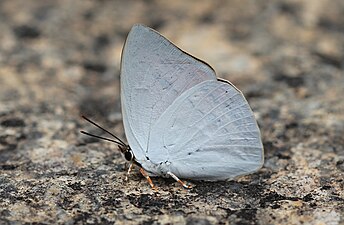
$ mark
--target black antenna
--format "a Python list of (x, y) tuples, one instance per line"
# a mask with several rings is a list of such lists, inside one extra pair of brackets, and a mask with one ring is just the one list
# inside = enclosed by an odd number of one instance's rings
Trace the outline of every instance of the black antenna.
[(80, 131), (81, 133), (92, 137), (97, 138), (108, 141), (118, 144), (122, 146), (123, 144), (114, 140), (107, 138), (92, 134), (85, 131)]
[(88, 133), (84, 131), (81, 131), (81, 133), (91, 136), (105, 140), (111, 141), (121, 145), (124, 146), (126, 146), (126, 144), (116, 136), (110, 132), (103, 128), (99, 125), (86, 117), (83, 115), (82, 114), (82, 118), (89, 122), (100, 129), (104, 131), (113, 137), (117, 140), (120, 142), (118, 142), (114, 140), (102, 137)]

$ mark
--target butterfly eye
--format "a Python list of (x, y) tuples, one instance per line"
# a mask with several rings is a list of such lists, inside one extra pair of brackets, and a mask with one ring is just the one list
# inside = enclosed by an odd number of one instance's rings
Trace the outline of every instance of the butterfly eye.
[(127, 161), (131, 161), (133, 159), (133, 155), (131, 151), (129, 150), (125, 152), (124, 155), (124, 156)]

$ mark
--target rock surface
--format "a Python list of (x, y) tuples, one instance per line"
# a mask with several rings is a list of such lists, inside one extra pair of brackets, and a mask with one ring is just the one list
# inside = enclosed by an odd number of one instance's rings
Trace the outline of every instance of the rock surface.
[[(0, 224), (179, 224), (344, 224), (344, 14), (343, 0), (219, 1), (86, 1), (79, 0), (38, 1), (2, 0), (0, 4)], [(134, 23), (142, 23), (157, 30), (188, 52), (204, 60), (214, 67), (219, 77), (228, 79), (244, 92), (255, 114), (261, 129), (265, 152), (265, 165), (259, 172), (232, 181), (211, 183), (189, 181), (194, 187), (190, 190), (183, 189), (171, 179), (154, 178), (159, 190), (154, 192), (136, 169), (126, 183), (124, 179), (126, 174), (124, 161), (114, 145), (83, 136), (78, 132), (82, 129), (102, 134), (79, 117), (82, 112), (123, 138), (124, 134), (121, 120), (119, 88), (119, 67), (121, 50), (127, 33)]]

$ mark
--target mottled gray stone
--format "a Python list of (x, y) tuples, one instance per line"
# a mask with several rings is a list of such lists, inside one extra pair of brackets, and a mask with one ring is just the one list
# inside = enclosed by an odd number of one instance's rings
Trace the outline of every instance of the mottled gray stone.
[[(344, 48), (344, 4), (342, 0), (302, 1), (169, 1), (34, 1), (0, 0), (0, 224), (229, 224), (344, 224)], [(120, 54), (127, 33), (134, 23), (143, 23), (158, 30), (186, 51), (210, 63), (221, 77), (228, 79), (243, 91), (254, 111), (261, 129), (265, 152), (265, 165), (257, 173), (226, 182), (211, 182), (189, 181), (194, 187), (188, 191), (170, 179), (153, 178), (159, 190), (154, 192), (136, 168), (126, 182), (125, 162), (115, 145), (86, 137), (78, 133), (82, 129), (98, 134), (103, 134), (80, 118), (80, 114), (87, 115), (121, 137), (125, 138), (120, 115), (119, 74)]]

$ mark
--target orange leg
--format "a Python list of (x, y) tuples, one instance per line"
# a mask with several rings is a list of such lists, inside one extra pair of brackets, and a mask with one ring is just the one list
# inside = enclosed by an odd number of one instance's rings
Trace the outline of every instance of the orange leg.
[(146, 178), (152, 188), (152, 189), (156, 190), (156, 188), (151, 179), (144, 169), (142, 168), (140, 168), (140, 171), (142, 175)]
[(130, 173), (132, 170), (134, 164), (131, 162), (128, 169), (127, 174), (125, 178), (125, 181), (128, 181), (128, 176), (129, 178)]
[(182, 181), (175, 175), (171, 172), (167, 172), (168, 176), (169, 175), (179, 183), (185, 188), (190, 188), (192, 187), (186, 184), (186, 183)]

